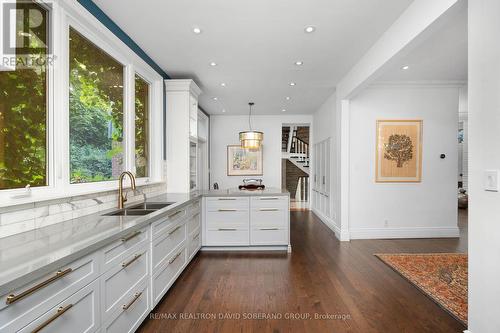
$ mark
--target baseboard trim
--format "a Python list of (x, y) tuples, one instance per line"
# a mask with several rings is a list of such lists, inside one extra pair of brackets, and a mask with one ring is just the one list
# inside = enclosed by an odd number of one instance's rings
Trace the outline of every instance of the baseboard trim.
[(203, 245), (200, 251), (282, 251), (291, 252), (291, 245), (285, 245), (253, 246), (209, 246)]
[(364, 228), (350, 229), (350, 239), (386, 239), (409, 238), (456, 238), (460, 236), (458, 227), (417, 227), (413, 228)]
[(338, 239), (341, 240), (341, 231), (339, 227), (338, 227), (333, 219), (327, 217), (316, 209), (312, 207), (311, 211), (320, 219), (320, 221), (333, 231)]

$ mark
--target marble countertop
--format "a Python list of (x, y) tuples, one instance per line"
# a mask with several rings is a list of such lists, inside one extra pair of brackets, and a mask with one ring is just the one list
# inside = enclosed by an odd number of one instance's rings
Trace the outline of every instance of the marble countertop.
[[(116, 208), (81, 217), (0, 239), (0, 296), (5, 294), (28, 283), (33, 280), (51, 273), (60, 268), (117, 240), (133, 231), (138, 230), (167, 215), (171, 211), (184, 206), (203, 196), (267, 196), (290, 195), (287, 191), (272, 188), (259, 191), (243, 191), (236, 189), (204, 191), (192, 194), (165, 194), (158, 196), (146, 198), (146, 202), (175, 202), (173, 204), (144, 216), (102, 216), (118, 209)], [(127, 206), (134, 206), (141, 202), (134, 202)]]

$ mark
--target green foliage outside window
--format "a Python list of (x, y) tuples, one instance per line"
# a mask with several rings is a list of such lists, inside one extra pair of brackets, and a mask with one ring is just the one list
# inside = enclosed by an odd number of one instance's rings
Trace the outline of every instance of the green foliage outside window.
[[(27, 34), (22, 31), (23, 23), (18, 21), (17, 43), (22, 42), (32, 48), (38, 46), (38, 50), (26, 55), (15, 55), (18, 65), (14, 71), (0, 71), (0, 190), (7, 189), (22, 188), (29, 184), (31, 187), (47, 185), (47, 72), (45, 64), (46, 50), (40, 44), (48, 45), (47, 29), (45, 24)], [(42, 22), (46, 22), (48, 14), (44, 9), (32, 3), (18, 3), (15, 7), (19, 10), (31, 10), (38, 8)], [(41, 59), (30, 64), (23, 60), (28, 58), (32, 60)], [(29, 20), (30, 16), (24, 16), (23, 20)]]
[(123, 170), (123, 76), (123, 66), (80, 34), (75, 29), (70, 29), (70, 72), (69, 79), (70, 155), (70, 183), (92, 182), (116, 179)]
[(145, 177), (149, 176), (148, 167), (149, 145), (148, 139), (149, 131), (148, 125), (149, 119), (149, 84), (136, 74), (135, 79), (135, 145), (136, 167), (136, 177)]

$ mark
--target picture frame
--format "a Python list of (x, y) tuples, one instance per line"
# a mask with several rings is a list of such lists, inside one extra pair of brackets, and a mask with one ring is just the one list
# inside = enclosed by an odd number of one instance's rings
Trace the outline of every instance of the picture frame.
[(227, 145), (227, 176), (259, 176), (263, 175), (263, 159), (262, 148), (255, 150), (244, 149), (239, 145)]
[(414, 183), (421, 182), (422, 176), (422, 149), (423, 127), (423, 120), (418, 119), (414, 120), (377, 120), (376, 127), (376, 149), (375, 172), (375, 182), (380, 183), (388, 183), (392, 182), (397, 183)]

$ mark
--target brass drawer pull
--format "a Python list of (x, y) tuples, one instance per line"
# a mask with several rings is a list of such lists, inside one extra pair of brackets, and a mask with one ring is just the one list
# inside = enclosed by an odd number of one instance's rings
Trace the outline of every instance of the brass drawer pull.
[(219, 201), (232, 201), (237, 200), (236, 198), (218, 198)]
[(279, 209), (277, 208), (261, 208), (260, 211), (279, 211)]
[(217, 230), (222, 231), (235, 231), (238, 229), (234, 228), (220, 228)]
[(279, 230), (279, 228), (261, 228), (258, 230), (266, 231), (275, 230)]
[(177, 226), (177, 227), (168, 233), (168, 236), (172, 235), (174, 233), (181, 228), (181, 226)]
[(174, 217), (183, 212), (183, 210), (180, 210), (168, 216), (169, 219)]
[(173, 258), (169, 260), (169, 264), (172, 264), (182, 253), (182, 251), (180, 252), (173, 257)]
[(122, 242), (126, 242), (137, 236), (143, 232), (140, 231), (135, 231), (130, 234), (122, 238), (121, 239)]
[(49, 318), (48, 319), (33, 330), (32, 333), (36, 333), (40, 331), (51, 323), (55, 320), (62, 315), (71, 308), (73, 307), (73, 304), (70, 304), (64, 307), (62, 306), (57, 309), (56, 313)]
[(128, 310), (139, 298), (142, 294), (142, 292), (139, 292), (134, 294), (134, 298), (127, 304), (122, 305), (122, 309), (124, 310)]
[(194, 240), (199, 237), (200, 233), (197, 233), (197, 234), (193, 236), (192, 240)]
[(122, 267), (125, 268), (127, 267), (142, 256), (142, 254), (136, 254), (130, 261), (122, 263)]
[(279, 200), (279, 198), (277, 197), (261, 197), (260, 200)]
[(235, 212), (238, 210), (236, 209), (218, 209), (219, 212)]
[(34, 286), (23, 292), (18, 295), (11, 294), (7, 297), (6, 302), (6, 304), (11, 304), (29, 295), (38, 290), (59, 279), (71, 272), (72, 272), (72, 268), (69, 268), (63, 271), (60, 270), (56, 272), (54, 276)]

